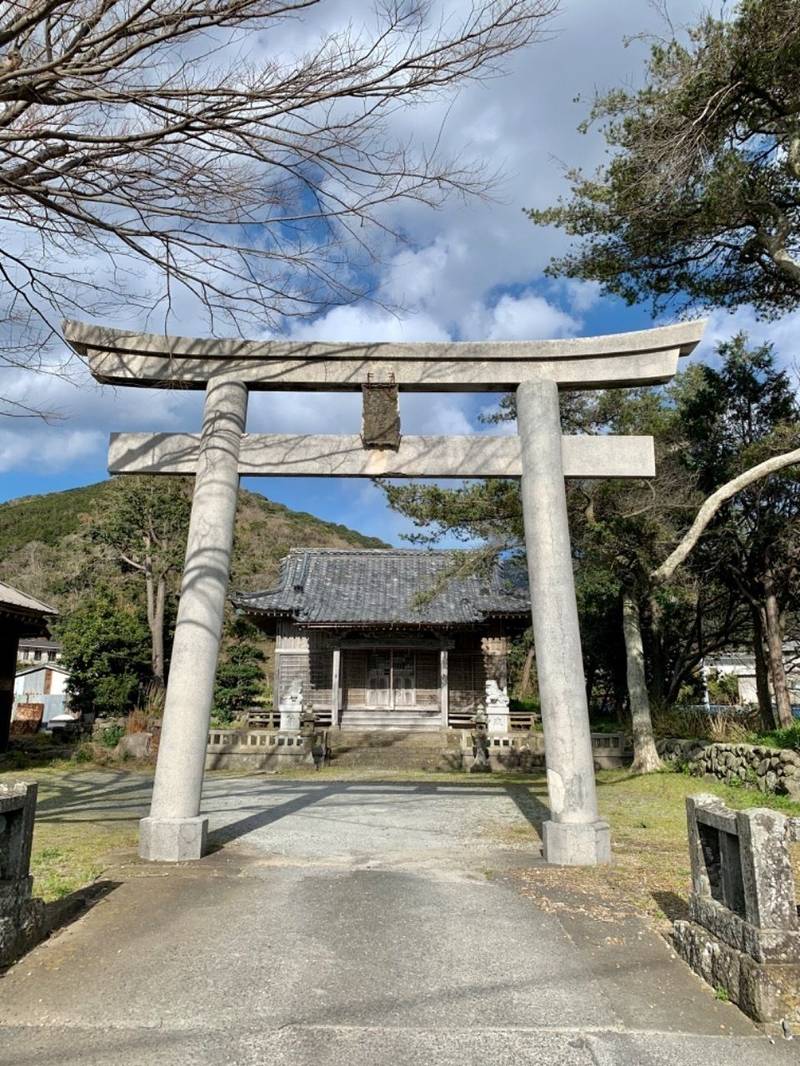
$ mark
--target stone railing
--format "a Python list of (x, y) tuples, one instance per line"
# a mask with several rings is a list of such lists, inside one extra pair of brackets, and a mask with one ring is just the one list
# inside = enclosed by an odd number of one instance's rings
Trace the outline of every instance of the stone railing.
[(209, 731), (206, 752), (206, 769), (260, 769), (299, 765), (319, 766), (324, 760), (327, 746), (324, 732), (304, 733), (283, 733), (265, 729), (249, 729), (245, 730), (213, 728)]
[(37, 791), (37, 784), (0, 784), (0, 966), (8, 965), (42, 938), (44, 927), (44, 904), (40, 899), (32, 898), (32, 878), (30, 874), (30, 863)]
[(677, 951), (700, 976), (757, 1021), (780, 1026), (787, 1035), (800, 1020), (800, 922), (789, 846), (800, 836), (800, 821), (767, 809), (731, 810), (714, 796), (702, 795), (687, 798), (688, 839), (691, 865), (690, 920), (674, 922), (673, 939)]
[(728, 783), (739, 783), (750, 784), (763, 792), (784, 794), (800, 802), (800, 753), (787, 749), (779, 749), (758, 745), (708, 742), (696, 739), (668, 739), (657, 742), (658, 751), (664, 760), (683, 763), (699, 775), (710, 775)]
[[(518, 770), (524, 772), (545, 766), (544, 734), (540, 732), (530, 732), (525, 734), (509, 734), (499, 737), (488, 734), (483, 737), (486, 767), (495, 770)], [(592, 733), (591, 738), (594, 762), (597, 769), (619, 768), (628, 764), (631, 756), (626, 735), (622, 733)], [(473, 734), (465, 732), (461, 735), (462, 762), (464, 769), (471, 769), (479, 759)]]

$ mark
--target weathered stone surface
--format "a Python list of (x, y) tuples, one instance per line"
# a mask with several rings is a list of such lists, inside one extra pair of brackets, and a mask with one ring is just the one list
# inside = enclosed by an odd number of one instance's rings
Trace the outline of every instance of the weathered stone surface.
[(265, 730), (211, 730), (206, 755), (205, 766), (206, 770), (275, 770), (301, 766), (320, 766), (326, 760), (327, 740), (324, 731), (306, 734), (295, 730), (274, 732)]
[(559, 865), (590, 865), (605, 864), (611, 862), (610, 828), (607, 822), (598, 820), (591, 824), (556, 822), (551, 820), (543, 822), (543, 854), (549, 863)]
[(741, 744), (719, 744), (693, 739), (670, 738), (659, 741), (656, 746), (663, 759), (685, 763), (700, 776), (707, 774), (728, 782), (738, 783), (750, 780), (760, 791), (786, 794), (800, 800), (800, 755), (792, 750), (772, 749), (757, 745), (753, 746)]
[(673, 936), (678, 953), (713, 987), (725, 989), (731, 1000), (758, 1021), (775, 1023), (800, 1020), (800, 930), (793, 872), (788, 845), (796, 836), (795, 823), (778, 812), (759, 808), (733, 812), (711, 794), (686, 798), (692, 889), (689, 899), (691, 921), (676, 921)]
[[(402, 436), (396, 449), (367, 448), (359, 435), (245, 434), (238, 461), (241, 476), (288, 476), (372, 477), (381, 476), (402, 477), (517, 478), (521, 476), (520, 442), (517, 437), (488, 435)], [(641, 436), (596, 436), (575, 434), (561, 436), (561, 453), (565, 478), (650, 477), (656, 472), (653, 438)], [(110, 473), (194, 474), (200, 447), (200, 435), (189, 433), (112, 433), (108, 461)]]
[(148, 732), (138, 732), (140, 733), (127, 734), (122, 737), (114, 750), (114, 754), (118, 757), (123, 758), (145, 759), (150, 755), (151, 751), (152, 734)]
[(387, 448), (396, 450), (400, 444), (400, 434), (401, 426), (398, 399), (398, 389), (393, 380), (384, 382), (371, 381), (362, 386), (362, 440), (365, 448), (374, 449), (382, 449)]
[(34, 945), (44, 935), (44, 906), (41, 900), (31, 898), (33, 880), (29, 873), (37, 791), (37, 785), (29, 783), (0, 784), (0, 966), (7, 965)]
[(763, 929), (800, 930), (798, 919), (793, 870), (787, 846), (788, 830), (786, 816), (774, 811), (756, 808), (737, 812), (736, 819), (739, 841), (747, 920), (753, 925)]
[(224, 376), (208, 384), (204, 408), (202, 442), (195, 480), (186, 551), (154, 785), (151, 818), (141, 824), (141, 857), (167, 860), (169, 841), (175, 846), (171, 859), (200, 858), (205, 837), (199, 813), (216, 668), (227, 595), (239, 480), (238, 457), (246, 420), (248, 394), (245, 386)]
[(200, 859), (205, 852), (207, 836), (208, 819), (202, 816), (182, 818), (159, 818), (151, 816), (140, 820), (140, 832), (139, 853), (142, 859), (159, 862), (178, 862)]
[(607, 826), (599, 821), (594, 773), (594, 763), (581, 648), (561, 453), (561, 430), (558, 390), (554, 382), (524, 383), (517, 389), (517, 420), (524, 471), (521, 492), (531, 596), (534, 604), (533, 625), (541, 711), (547, 752), (547, 781), (553, 820), (544, 826), (544, 854), (546, 861), (561, 864), (593, 864), (611, 861)]
[(800, 962), (800, 932), (776, 928), (758, 928), (712, 898), (706, 898), (693, 892), (690, 896), (689, 907), (691, 918), (729, 946), (748, 954), (758, 961)]
[(746, 954), (723, 942), (697, 923), (679, 920), (674, 923), (673, 940), (677, 953), (714, 989), (725, 989), (731, 1001), (756, 1021), (767, 1023), (779, 1023), (785, 1020), (790, 1024), (800, 1023), (800, 963), (783, 964), (759, 963)]
[(157, 384), (199, 388), (221, 375), (232, 375), (255, 389), (294, 388), (326, 391), (359, 390), (379, 372), (385, 380), (390, 376), (405, 391), (510, 391), (523, 382), (556, 381), (561, 388), (595, 388), (665, 382), (674, 375), (679, 357), (692, 351), (702, 335), (706, 322), (694, 321), (635, 332), (589, 338), (512, 342), (336, 343), (202, 339), (131, 333), (77, 322), (65, 322), (65, 337), (89, 362), (93, 375), (101, 382), (140, 386)]

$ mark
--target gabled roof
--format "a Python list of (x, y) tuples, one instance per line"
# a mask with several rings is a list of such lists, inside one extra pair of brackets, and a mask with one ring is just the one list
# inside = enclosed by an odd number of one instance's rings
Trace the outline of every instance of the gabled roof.
[(32, 637), (25, 637), (20, 639), (19, 644), (19, 649), (41, 649), (59, 651), (62, 649), (62, 644), (48, 637), (42, 636), (34, 636)]
[(14, 641), (23, 636), (33, 636), (47, 633), (47, 626), (50, 620), (58, 614), (57, 610), (44, 602), (0, 581), (0, 620), (4, 634), (4, 639), (9, 638)]
[(57, 616), (57, 610), (44, 602), (0, 581), (0, 609), (40, 615)]
[(435, 550), (369, 549), (294, 549), (282, 560), (278, 585), (270, 591), (233, 595), (233, 603), (243, 612), (264, 617), (283, 618), (312, 625), (332, 625), (359, 624), (448, 626), (479, 623), (492, 616), (527, 617), (531, 607), (527, 588), (501, 564), (490, 573), (456, 574), (448, 578), (448, 573), (465, 553)]
[(71, 671), (67, 668), (56, 662), (40, 662), (16, 672), (15, 676), (19, 677), (44, 670), (51, 670), (66, 675), (70, 675)]

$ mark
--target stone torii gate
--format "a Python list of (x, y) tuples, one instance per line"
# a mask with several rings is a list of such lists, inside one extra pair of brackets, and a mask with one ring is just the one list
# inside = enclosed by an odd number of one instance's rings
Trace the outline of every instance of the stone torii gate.
[[(195, 486), (151, 811), (140, 823), (140, 855), (149, 860), (174, 861), (199, 858), (205, 851), (207, 819), (199, 814), (210, 712), (227, 589), (240, 475), (443, 478), (520, 478), (551, 815), (543, 830), (545, 859), (553, 864), (599, 864), (610, 860), (609, 827), (599, 819), (566, 506), (564, 478), (651, 477), (655, 474), (653, 441), (650, 437), (561, 436), (558, 391), (664, 384), (675, 374), (680, 356), (689, 354), (701, 339), (705, 322), (696, 321), (636, 332), (592, 338), (517, 342), (366, 344), (220, 340), (137, 334), (70, 321), (64, 323), (65, 340), (85, 359), (97, 381), (116, 385), (206, 390), (201, 433), (112, 434), (109, 467), (111, 473), (194, 474)], [(245, 433), (249, 390), (364, 391), (366, 412), (375, 401), (375, 387), (389, 392), (389, 411), (396, 412), (396, 392), (516, 392), (518, 436), (400, 437), (396, 415), (376, 431), (367, 417), (363, 436), (254, 435)]]

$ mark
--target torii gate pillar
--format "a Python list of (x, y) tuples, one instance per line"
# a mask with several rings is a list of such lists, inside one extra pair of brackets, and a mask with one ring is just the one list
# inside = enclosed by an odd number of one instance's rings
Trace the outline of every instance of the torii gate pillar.
[(552, 818), (543, 825), (544, 858), (550, 863), (569, 865), (592, 865), (611, 861), (609, 825), (598, 817), (590, 727), (574, 583), (561, 448), (561, 430), (557, 384), (552, 381), (521, 384), (517, 390), (517, 417), (521, 448), (522, 471), (521, 488), (539, 690), (546, 757), (548, 791)]
[(210, 715), (229, 576), (239, 481), (239, 456), (246, 419), (249, 389), (242, 382), (216, 378), (207, 385), (203, 422), (184, 567), (150, 815), (140, 821), (140, 857), (157, 861), (177, 861), (200, 858), (206, 849), (207, 819), (199, 814)]

